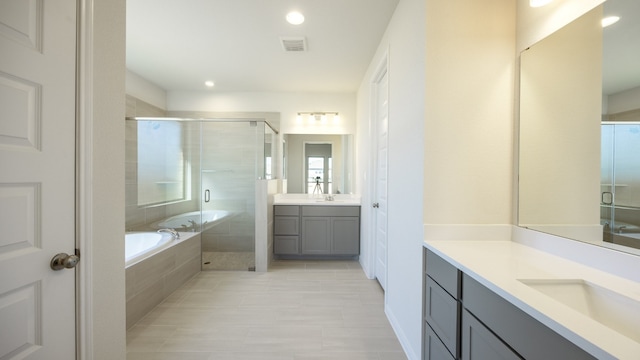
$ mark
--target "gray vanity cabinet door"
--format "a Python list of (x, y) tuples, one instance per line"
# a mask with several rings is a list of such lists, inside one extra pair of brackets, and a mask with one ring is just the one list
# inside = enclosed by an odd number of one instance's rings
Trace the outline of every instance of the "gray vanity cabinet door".
[(302, 255), (325, 255), (331, 253), (331, 217), (302, 217)]
[(462, 360), (517, 360), (522, 359), (481, 323), (472, 315), (464, 309), (462, 319)]
[(359, 240), (360, 236), (359, 235), (360, 226), (358, 217), (335, 217), (331, 219), (331, 227), (332, 233), (331, 242), (331, 253), (338, 255), (352, 255), (359, 254), (360, 245)]

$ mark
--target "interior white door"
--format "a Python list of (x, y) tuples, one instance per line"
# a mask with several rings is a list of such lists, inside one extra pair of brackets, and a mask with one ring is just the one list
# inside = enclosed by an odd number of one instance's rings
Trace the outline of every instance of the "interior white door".
[(375, 169), (374, 180), (375, 184), (374, 205), (375, 228), (374, 232), (375, 236), (375, 276), (382, 288), (386, 290), (387, 280), (387, 243), (388, 239), (387, 232), (387, 227), (388, 219), (387, 212), (388, 154), (388, 76), (386, 66), (379, 75), (375, 84), (375, 127), (376, 131), (375, 152)]
[(75, 269), (54, 271), (49, 264), (56, 253), (75, 253), (75, 104), (76, 54), (76, 2), (72, 0), (1, 0), (0, 5), (0, 116), (0, 257), (0, 359), (76, 359), (75, 308)]

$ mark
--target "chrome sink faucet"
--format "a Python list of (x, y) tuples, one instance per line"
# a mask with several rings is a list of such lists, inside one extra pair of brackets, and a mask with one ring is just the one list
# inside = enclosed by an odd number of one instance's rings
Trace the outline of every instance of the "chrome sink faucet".
[(178, 232), (174, 229), (168, 228), (164, 228), (166, 229), (160, 229), (156, 232), (161, 233), (166, 232), (171, 234), (174, 239), (176, 240), (180, 238), (180, 236)]

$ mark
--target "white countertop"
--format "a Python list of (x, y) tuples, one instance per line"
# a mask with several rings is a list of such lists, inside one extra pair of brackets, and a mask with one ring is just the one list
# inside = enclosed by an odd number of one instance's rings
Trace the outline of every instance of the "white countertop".
[[(522, 283), (519, 279), (582, 279), (640, 302), (640, 283), (626, 279), (511, 241), (425, 241), (424, 246), (448, 261), (468, 275), (578, 346), (599, 359), (640, 359), (640, 343), (623, 335), (570, 307)], [(640, 322), (637, 329), (640, 334)]]
[(349, 194), (335, 194), (331, 195), (334, 200), (326, 200), (327, 195), (299, 194), (276, 194), (274, 197), (274, 205), (304, 205), (337, 206), (361, 206), (361, 200), (360, 196)]

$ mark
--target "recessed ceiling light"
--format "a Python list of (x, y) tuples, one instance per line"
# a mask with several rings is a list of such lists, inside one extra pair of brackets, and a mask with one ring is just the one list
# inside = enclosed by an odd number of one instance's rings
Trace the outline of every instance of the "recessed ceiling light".
[(213, 81), (205, 81), (205, 86), (209, 87), (211, 87), (209, 88), (214, 87), (214, 85), (215, 85)]
[(295, 25), (299, 25), (303, 23), (305, 19), (303, 15), (300, 12), (294, 11), (290, 12), (286, 15), (286, 20), (291, 24)]
[(545, 5), (551, 2), (553, 0), (530, 0), (530, 7), (540, 7)]
[(602, 23), (602, 27), (606, 27), (611, 25), (619, 21), (620, 19), (620, 17), (616, 16), (609, 16), (604, 18), (603, 18), (601, 22)]

